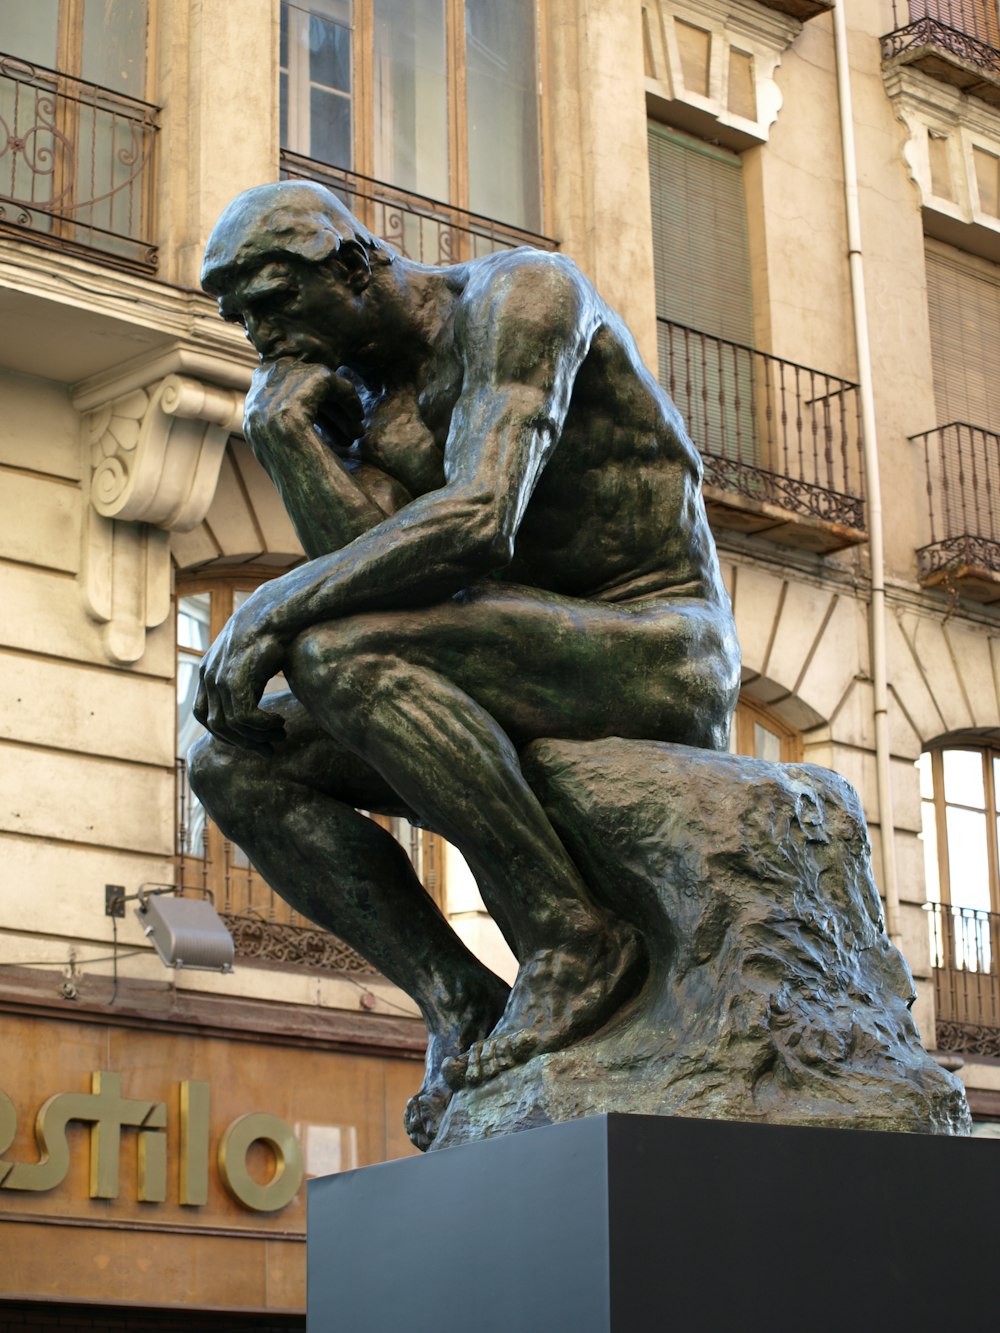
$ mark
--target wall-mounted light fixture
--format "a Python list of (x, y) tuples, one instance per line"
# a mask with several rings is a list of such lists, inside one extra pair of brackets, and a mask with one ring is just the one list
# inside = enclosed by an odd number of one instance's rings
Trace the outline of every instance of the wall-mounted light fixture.
[(227, 973), (232, 971), (235, 951), (233, 937), (214, 908), (210, 892), (206, 898), (177, 897), (177, 886), (145, 883), (135, 893), (127, 896), (123, 886), (105, 885), (105, 913), (115, 918), (124, 917), (126, 901), (138, 901), (135, 915), (163, 963), (169, 967), (216, 971)]

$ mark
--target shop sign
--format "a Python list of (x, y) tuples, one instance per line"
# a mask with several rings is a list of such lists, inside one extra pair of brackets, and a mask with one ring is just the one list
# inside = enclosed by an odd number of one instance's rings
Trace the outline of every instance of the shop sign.
[[(45, 1192), (63, 1183), (71, 1165), (67, 1128), (71, 1121), (90, 1124), (89, 1195), (94, 1199), (118, 1198), (122, 1130), (135, 1130), (137, 1143), (137, 1199), (155, 1204), (166, 1200), (168, 1174), (167, 1103), (123, 1098), (120, 1074), (102, 1071), (91, 1074), (91, 1093), (58, 1093), (48, 1098), (36, 1113), (35, 1134), (39, 1158), (36, 1163), (9, 1162), (2, 1158), (16, 1135), (16, 1112), (10, 1097), (0, 1089), (0, 1191)], [(299, 1142), (291, 1127), (277, 1116), (256, 1112), (237, 1117), (223, 1132), (215, 1149), (218, 1171), (225, 1188), (239, 1204), (255, 1212), (275, 1212), (291, 1202), (304, 1180), (304, 1160)], [(209, 1084), (189, 1079), (179, 1084), (179, 1160), (176, 1165), (179, 1203), (199, 1207), (208, 1201), (209, 1159)], [(275, 1156), (273, 1177), (264, 1185), (254, 1180), (245, 1164), (249, 1149), (256, 1140), (267, 1143)]]

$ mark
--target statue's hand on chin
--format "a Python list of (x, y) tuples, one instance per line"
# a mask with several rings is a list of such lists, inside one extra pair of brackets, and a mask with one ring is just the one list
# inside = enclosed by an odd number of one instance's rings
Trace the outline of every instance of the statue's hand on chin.
[(291, 443), (319, 426), (328, 442), (338, 451), (347, 449), (363, 431), (364, 413), (356, 386), (347, 378), (318, 363), (283, 356), (262, 363), (254, 373), (245, 408), (244, 432), (255, 452)]

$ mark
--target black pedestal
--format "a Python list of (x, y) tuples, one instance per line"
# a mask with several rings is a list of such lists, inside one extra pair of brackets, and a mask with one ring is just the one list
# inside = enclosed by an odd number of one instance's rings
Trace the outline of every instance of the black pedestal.
[(1000, 1142), (639, 1116), (608, 1115), (536, 1129), (312, 1181), (308, 1189), (308, 1333), (638, 1333), (660, 1329), (685, 1333), (875, 1333), (1000, 1326), (1000, 1276), (995, 1219), (1000, 1193)]

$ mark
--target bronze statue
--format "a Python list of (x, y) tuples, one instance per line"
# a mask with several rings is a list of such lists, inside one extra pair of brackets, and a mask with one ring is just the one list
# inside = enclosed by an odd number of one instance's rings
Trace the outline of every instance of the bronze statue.
[[(568, 257), (523, 248), (437, 269), (405, 260), (373, 236), (323, 186), (290, 182), (249, 189), (227, 208), (210, 237), (201, 278), (227, 320), (242, 324), (260, 358), (247, 403), (245, 436), (281, 494), (309, 561), (258, 589), (234, 616), (205, 658), (196, 713), (210, 733), (191, 751), (191, 783), (211, 816), (295, 910), (341, 936), (417, 1001), (430, 1032), (425, 1082), (407, 1110), (407, 1130), (420, 1147), (430, 1144), (454, 1088), (475, 1086), (541, 1053), (559, 1050), (600, 1028), (639, 988), (648, 965), (637, 929), (609, 909), (600, 884), (586, 884), (522, 772), (518, 752), (540, 738), (587, 741), (614, 735), (724, 750), (739, 684), (739, 650), (700, 491), (701, 463), (674, 406), (642, 362), (629, 331)], [(461, 850), (521, 968), (511, 991), (469, 953), (427, 896), (393, 838), (356, 810), (400, 814), (443, 835)], [(260, 701), (267, 679), (281, 670), (292, 692)]]

